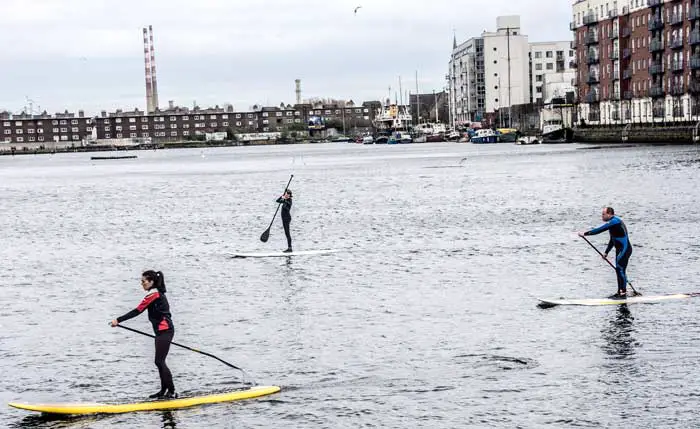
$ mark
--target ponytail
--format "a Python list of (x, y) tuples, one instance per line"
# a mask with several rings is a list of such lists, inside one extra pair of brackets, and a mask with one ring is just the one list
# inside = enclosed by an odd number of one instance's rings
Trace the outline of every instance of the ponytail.
[(148, 270), (144, 272), (143, 271), (142, 276), (149, 280), (153, 282), (153, 288), (157, 289), (161, 294), (166, 293), (166, 288), (164, 278), (162, 271)]

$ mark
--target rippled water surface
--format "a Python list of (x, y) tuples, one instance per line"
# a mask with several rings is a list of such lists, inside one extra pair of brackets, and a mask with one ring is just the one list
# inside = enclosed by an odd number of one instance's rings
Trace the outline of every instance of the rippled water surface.
[[(638, 147), (590, 149), (575, 145), (538, 146), (449, 144), (374, 146), (338, 144), (139, 152), (136, 160), (90, 161), (90, 154), (0, 157), (0, 369), (0, 426), (61, 428), (210, 427), (502, 427), (698, 427), (700, 390), (698, 298), (650, 305), (538, 308), (536, 297), (597, 298), (616, 291), (614, 272), (574, 232), (599, 224), (601, 207), (612, 204), (628, 226), (634, 251), (627, 274), (644, 294), (700, 291), (700, 149), (696, 147)], [(51, 420), (5, 406), (7, 402), (117, 402), (141, 400), (159, 387), (151, 339), (106, 325), (108, 321), (134, 307), (141, 300), (140, 272), (153, 268), (165, 272), (178, 342), (201, 348), (246, 369), (258, 384), (279, 384), (283, 392), (266, 398), (179, 410)], [(240, 373), (210, 358), (174, 347), (167, 358), (181, 396), (226, 391), (245, 387)], [(259, 241), (276, 207), (274, 201), (293, 172), (294, 202), (292, 228), (295, 250), (342, 248), (348, 251), (332, 255), (258, 259), (231, 259), (231, 252), (281, 250), (286, 247), (279, 217), (266, 244)], [(124, 324), (147, 331), (151, 330), (144, 315)], [(606, 234), (592, 238), (601, 249), (607, 242)]]

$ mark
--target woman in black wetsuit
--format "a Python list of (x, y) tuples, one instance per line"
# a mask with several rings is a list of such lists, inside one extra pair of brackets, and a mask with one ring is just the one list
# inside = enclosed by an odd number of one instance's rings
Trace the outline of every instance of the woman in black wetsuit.
[(155, 336), (155, 363), (158, 369), (161, 383), (161, 388), (159, 392), (149, 396), (151, 398), (177, 398), (171, 372), (165, 362), (174, 334), (174, 328), (168, 302), (165, 294), (166, 290), (163, 274), (159, 271), (148, 270), (142, 274), (141, 285), (147, 294), (136, 308), (112, 321), (110, 326), (115, 327), (120, 323), (137, 316), (148, 308), (148, 320), (152, 323)]
[(290, 231), (291, 215), (290, 211), (292, 206), (292, 190), (286, 189), (284, 194), (276, 200), (277, 203), (282, 204), (281, 216), (288, 247), (282, 252), (287, 253), (292, 252), (292, 240)]

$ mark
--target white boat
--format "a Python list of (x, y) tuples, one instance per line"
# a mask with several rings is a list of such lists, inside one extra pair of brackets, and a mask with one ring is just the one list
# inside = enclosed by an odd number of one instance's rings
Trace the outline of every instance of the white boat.
[(476, 131), (474, 135), (470, 138), (470, 142), (478, 144), (487, 143), (498, 143), (498, 136), (495, 131), (489, 128), (490, 129), (480, 129)]

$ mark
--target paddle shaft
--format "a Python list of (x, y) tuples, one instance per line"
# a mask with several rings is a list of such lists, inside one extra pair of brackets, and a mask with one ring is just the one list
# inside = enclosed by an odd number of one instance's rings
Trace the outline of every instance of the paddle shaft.
[[(209, 353), (204, 352), (181, 344), (171, 341), (171, 344), (178, 346), (182, 348), (202, 354), (213, 358), (232, 368), (242, 371), (242, 369), (215, 356)], [(142, 331), (138, 330), (118, 324), (117, 326), (124, 329), (146, 336), (153, 338), (155, 338), (155, 336)]]
[[(604, 259), (613, 269), (617, 270), (617, 269), (598, 248), (594, 245), (584, 236), (582, 238)], [(628, 280), (627, 281), (627, 282), (630, 286), (634, 292), (636, 294), (641, 295), (634, 287), (632, 283)]]
[[(267, 241), (267, 237), (265, 236), (269, 236), (269, 232), (273, 224), (277, 214), (282, 204), (283, 203), (278, 203), (277, 209), (276, 210), (270, 223), (270, 224), (261, 237), (262, 242), (263, 241)], [(285, 192), (286, 192), (293, 178), (293, 174), (292, 174), (285, 188)], [(265, 237), (265, 239), (262, 238)]]

